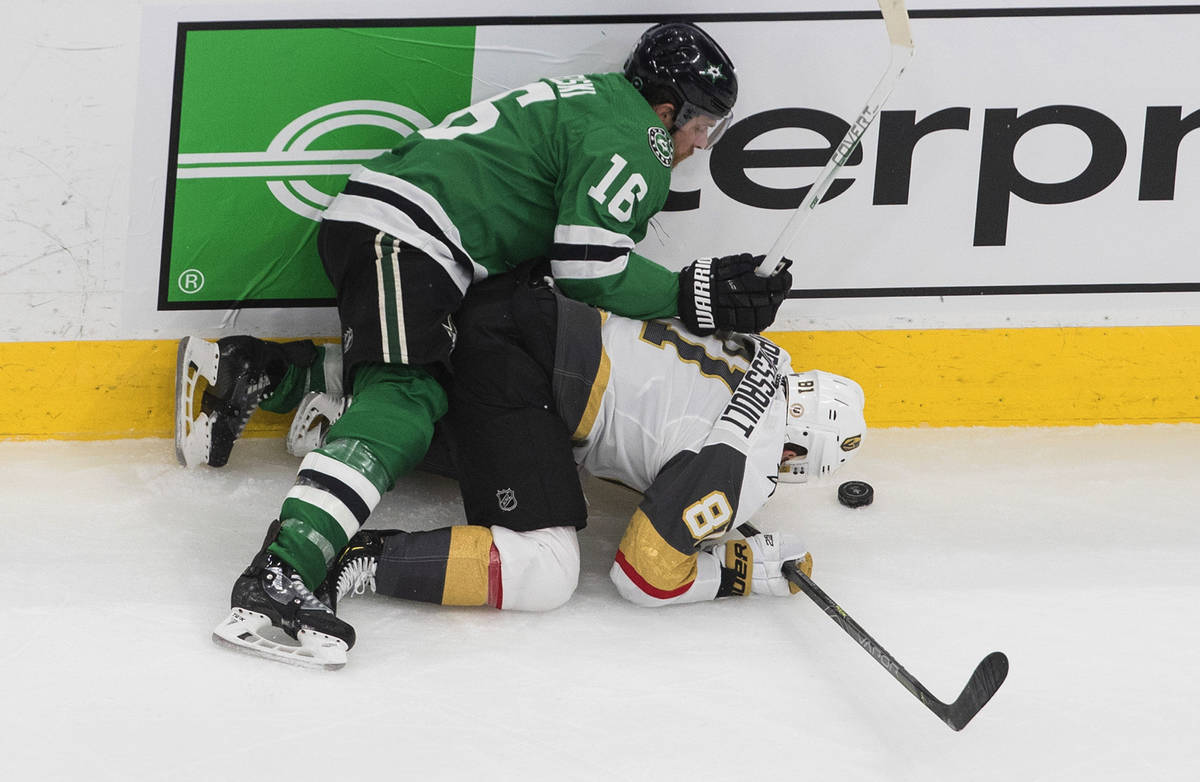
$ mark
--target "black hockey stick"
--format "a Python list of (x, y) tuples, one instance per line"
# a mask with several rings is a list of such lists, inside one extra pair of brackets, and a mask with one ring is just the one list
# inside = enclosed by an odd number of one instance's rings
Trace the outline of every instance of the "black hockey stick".
[(1007, 656), (999, 651), (988, 654), (977, 667), (958, 698), (949, 705), (938, 700), (889, 653), (805, 574), (798, 569), (793, 560), (782, 565), (782, 574), (809, 597), (914, 696), (954, 731), (962, 730), (995, 693), (1005, 680), (1009, 667)]

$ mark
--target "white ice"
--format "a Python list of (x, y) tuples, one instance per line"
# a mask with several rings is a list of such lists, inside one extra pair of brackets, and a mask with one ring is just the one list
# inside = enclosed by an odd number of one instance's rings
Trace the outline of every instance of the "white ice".
[[(541, 615), (429, 606), (369, 596), (346, 601), (342, 612), (360, 638), (341, 672), (311, 672), (235, 653), (211, 643), (210, 631), (225, 616), (231, 582), (255, 551), (298, 465), (275, 440), (243, 441), (224, 470), (179, 468), (170, 441), (0, 443), (0, 780), (468, 779), (513, 780), (706, 780), (1087, 782), (1196, 779), (1200, 766), (1194, 723), (1200, 701), (1200, 522), (1200, 425), (1059, 429), (901, 429), (872, 432), (858, 459), (826, 486), (783, 486), (758, 519), (759, 527), (802, 534), (815, 555), (814, 579), (939, 698), (953, 700), (977, 663), (993, 649), (1008, 653), (1012, 673), (996, 696), (961, 734), (944, 726), (806, 598), (743, 598), (652, 611), (623, 603), (607, 578), (608, 566), (637, 496), (608, 484), (588, 483), (593, 520), (582, 535), (583, 573), (577, 594), (564, 608)], [(451, 481), (413, 475), (384, 500), (371, 526), (431, 527), (458, 522), (461, 510)], [(874, 505), (853, 511), (837, 504), (834, 485), (844, 479), (868, 480), (877, 491)]]

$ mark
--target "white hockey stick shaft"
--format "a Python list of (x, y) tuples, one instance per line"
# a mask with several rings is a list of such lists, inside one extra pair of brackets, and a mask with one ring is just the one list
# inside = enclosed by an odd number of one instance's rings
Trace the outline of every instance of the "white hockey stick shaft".
[(868, 98), (866, 104), (811, 187), (804, 201), (798, 208), (755, 272), (760, 276), (767, 276), (774, 271), (784, 254), (797, 237), (807, 219), (825, 194), (892, 92), (914, 53), (908, 14), (903, 0), (878, 0), (890, 42), (890, 59), (888, 68)]

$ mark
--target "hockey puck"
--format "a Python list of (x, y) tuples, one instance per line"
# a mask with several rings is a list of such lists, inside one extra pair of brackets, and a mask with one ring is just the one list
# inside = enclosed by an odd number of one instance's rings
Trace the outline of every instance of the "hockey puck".
[(870, 484), (860, 481), (848, 481), (839, 485), (837, 494), (839, 502), (847, 507), (854, 508), (865, 506), (872, 503), (874, 494), (873, 489)]

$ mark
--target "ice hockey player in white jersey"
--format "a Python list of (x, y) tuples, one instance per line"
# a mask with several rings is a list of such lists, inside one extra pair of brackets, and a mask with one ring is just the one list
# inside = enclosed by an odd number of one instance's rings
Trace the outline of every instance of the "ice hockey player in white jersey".
[[(823, 371), (793, 372), (787, 353), (766, 338), (750, 335), (695, 337), (675, 319), (636, 322), (564, 298), (535, 275), (498, 278), (475, 286), (460, 313), (444, 462), (459, 478), (468, 524), (421, 532), (363, 529), (349, 541), (319, 594), (331, 603), (371, 590), (390, 596), (449, 605), (489, 605), (501, 609), (548, 610), (567, 601), (580, 576), (577, 531), (585, 526), (587, 513), (577, 465), (596, 476), (621, 483), (644, 494), (616, 552), (609, 575), (622, 597), (650, 607), (749, 594), (789, 595), (796, 590), (780, 575), (783, 562), (796, 559), (809, 572), (812, 560), (803, 544), (788, 535), (764, 533), (738, 537), (735, 533), (773, 495), (778, 481), (802, 481), (832, 472), (857, 453), (865, 429), (862, 391), (855, 382)], [(289, 441), (313, 447), (313, 434), (340, 410), (340, 400), (311, 393), (300, 407)], [(227, 623), (216, 632), (225, 641), (271, 657), (292, 655), (286, 648), (266, 650), (258, 638), (244, 638), (245, 623)], [(307, 375), (337, 377), (337, 350), (325, 350), (324, 369)]]
[(610, 576), (622, 596), (638, 604), (652, 606), (755, 593), (784, 595), (796, 592), (780, 574), (782, 562), (795, 560), (812, 567), (805, 546), (787, 535), (764, 533), (729, 539), (773, 495), (778, 481), (800, 481), (832, 472), (856, 454), (865, 430), (862, 390), (854, 381), (821, 371), (794, 373), (787, 353), (760, 335), (695, 337), (675, 319), (640, 321), (619, 317), (567, 299), (538, 284), (503, 282), (480, 287), (460, 321), (449, 419), (468, 525), (426, 532), (362, 530), (338, 559), (329, 590), (344, 598), (371, 585), (378, 593), (440, 603), (545, 610), (566, 602), (578, 581), (579, 556), (575, 532), (586, 524), (586, 509), (576, 464), (598, 477), (618, 482), (644, 494), (615, 555)]

